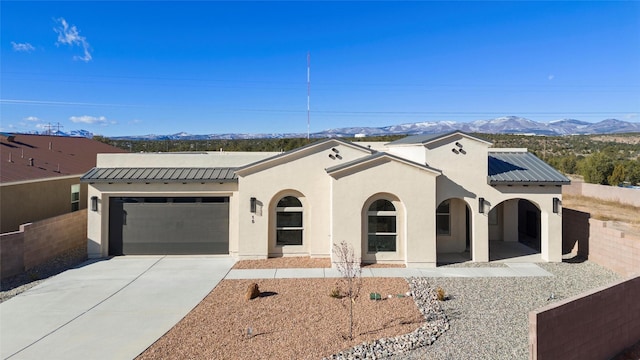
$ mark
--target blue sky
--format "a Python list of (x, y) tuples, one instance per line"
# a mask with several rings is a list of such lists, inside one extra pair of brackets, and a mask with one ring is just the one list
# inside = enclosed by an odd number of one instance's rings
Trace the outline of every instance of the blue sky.
[(60, 123), (62, 132), (81, 128), (106, 136), (178, 133), (182, 131), (194, 134), (307, 132), (307, 52), (311, 58), (310, 131), (314, 132), (337, 127), (389, 125), (425, 121), (455, 120), (463, 122), (513, 115), (544, 121), (571, 118), (594, 122), (608, 118), (640, 121), (640, 2), (557, 1), (391, 2), (95, 2), (15, 2), (1, 1), (0, 130), (26, 133)]

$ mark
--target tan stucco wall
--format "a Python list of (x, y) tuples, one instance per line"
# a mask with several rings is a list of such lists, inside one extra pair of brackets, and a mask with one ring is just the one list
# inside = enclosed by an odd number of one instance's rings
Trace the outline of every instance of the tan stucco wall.
[[(328, 257), (331, 253), (331, 189), (330, 179), (325, 169), (368, 155), (368, 152), (335, 142), (327, 142), (319, 146), (303, 150), (289, 157), (283, 162), (262, 165), (248, 174), (239, 174), (240, 231), (239, 258), (263, 258), (270, 254), (274, 256), (307, 255), (314, 257)], [(304, 206), (303, 217), (303, 246), (275, 246), (275, 223), (274, 210), (277, 203), (281, 198), (288, 195), (298, 195)], [(261, 206), (256, 214), (250, 214), (250, 197), (255, 197)], [(337, 150), (342, 159), (332, 159), (328, 155), (336, 155), (332, 148)]]
[[(0, 185), (0, 224), (1, 232), (17, 231), (22, 224), (33, 222), (64, 214), (71, 212), (71, 185), (80, 184), (80, 175), (65, 177), (5, 184)], [(86, 208), (87, 200), (87, 185), (83, 183), (80, 187), (80, 209)]]
[[(395, 161), (388, 160), (381, 163), (376, 163), (355, 169), (351, 173), (341, 174), (332, 181), (333, 222), (332, 229), (334, 243), (345, 241), (353, 246), (357, 256), (361, 256), (364, 262), (390, 262), (405, 263), (409, 267), (436, 267), (435, 215), (435, 179), (438, 174), (427, 170)], [(386, 199), (392, 202), (396, 208), (398, 219), (398, 240), (396, 252), (379, 252), (371, 255), (366, 252), (367, 232), (366, 215), (370, 204), (376, 199)]]
[[(474, 262), (487, 262), (489, 258), (489, 211), (504, 201), (521, 198), (529, 200), (537, 206), (541, 212), (541, 253), (543, 260), (556, 262), (561, 261), (562, 235), (562, 221), (561, 212), (555, 215), (552, 211), (552, 197), (561, 198), (561, 186), (525, 186), (521, 185), (507, 186), (490, 186), (487, 182), (489, 144), (461, 135), (454, 135), (425, 146), (419, 144), (411, 146), (389, 146), (389, 152), (407, 157), (418, 163), (426, 163), (430, 166), (442, 170), (442, 176), (437, 178), (437, 203), (452, 198), (461, 199), (468, 203), (471, 210), (471, 253)], [(484, 213), (479, 213), (478, 198), (483, 197), (487, 204)], [(506, 239), (505, 235), (493, 229), (490, 234)], [(513, 233), (513, 226), (501, 229)], [(462, 147), (455, 145), (457, 141)], [(456, 149), (458, 154), (451, 150)]]

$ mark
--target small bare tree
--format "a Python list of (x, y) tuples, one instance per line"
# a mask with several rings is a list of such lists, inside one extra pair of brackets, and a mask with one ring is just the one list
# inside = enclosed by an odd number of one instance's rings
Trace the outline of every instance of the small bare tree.
[(361, 286), (361, 274), (362, 272), (360, 258), (357, 258), (352, 246), (343, 240), (338, 244), (334, 244), (334, 252), (336, 256), (336, 266), (345, 283), (346, 292), (345, 296), (349, 299), (349, 340), (353, 340), (353, 306), (359, 294)]

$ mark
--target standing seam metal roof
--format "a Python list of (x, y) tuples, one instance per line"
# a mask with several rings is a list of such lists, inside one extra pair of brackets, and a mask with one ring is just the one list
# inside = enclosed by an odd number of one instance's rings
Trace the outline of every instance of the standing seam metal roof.
[(151, 182), (159, 183), (172, 182), (234, 182), (238, 179), (235, 173), (235, 168), (93, 168), (81, 177), (81, 182), (96, 183), (108, 183)]
[(507, 184), (521, 184), (558, 185), (569, 184), (570, 180), (552, 167), (531, 153), (527, 152), (489, 152), (488, 165), (488, 182), (490, 185)]

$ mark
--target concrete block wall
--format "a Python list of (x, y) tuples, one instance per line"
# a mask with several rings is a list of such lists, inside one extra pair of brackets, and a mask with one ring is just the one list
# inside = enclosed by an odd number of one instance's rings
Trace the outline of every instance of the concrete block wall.
[(21, 225), (20, 231), (2, 234), (0, 238), (0, 257), (2, 261), (0, 277), (5, 278), (29, 270), (69, 251), (82, 246), (86, 247), (87, 241), (87, 209), (77, 211), (32, 223)]
[(609, 359), (628, 347), (636, 343), (640, 337), (640, 279), (640, 275), (577, 296), (560, 301), (529, 313), (529, 358), (533, 360), (556, 359)]
[(588, 250), (588, 259), (602, 266), (610, 269), (624, 276), (629, 276), (640, 273), (640, 235), (617, 229), (612, 227), (612, 222), (589, 219), (589, 230), (590, 232)]
[(19, 274), (24, 271), (24, 259), (22, 255), (24, 247), (24, 233), (20, 231), (3, 234), (1, 235), (0, 240), (0, 278), (4, 279), (4, 278)]
[(591, 214), (563, 207), (563, 254), (575, 253), (586, 258), (623, 276), (630, 276), (640, 272), (640, 233), (634, 232), (632, 228), (615, 228), (615, 223), (610, 221), (603, 221), (589, 218)]

